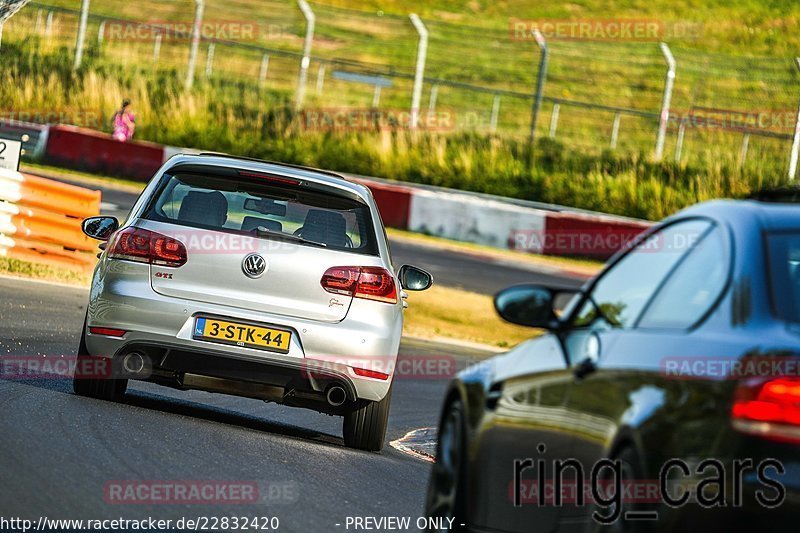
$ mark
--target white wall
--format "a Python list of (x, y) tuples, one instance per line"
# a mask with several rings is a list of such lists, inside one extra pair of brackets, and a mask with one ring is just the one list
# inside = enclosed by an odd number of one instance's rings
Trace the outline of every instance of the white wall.
[[(524, 231), (544, 232), (545, 227), (546, 211), (465, 195), (430, 191), (417, 189), (412, 194), (408, 230), (451, 239), (482, 244), (500, 248), (508, 248), (508, 240), (515, 232)], [(532, 248), (529, 252), (540, 253)]]

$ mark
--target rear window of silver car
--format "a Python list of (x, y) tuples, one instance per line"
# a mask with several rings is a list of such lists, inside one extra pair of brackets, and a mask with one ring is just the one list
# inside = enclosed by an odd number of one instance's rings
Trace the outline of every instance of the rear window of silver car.
[(309, 189), (299, 185), (248, 178), (219, 177), (194, 174), (176, 173), (163, 176), (157, 192), (146, 209), (143, 218), (186, 226), (232, 233), (245, 234), (267, 239), (288, 240), (294, 237), (301, 237), (306, 243), (293, 239), (297, 244), (320, 245), (326, 248), (373, 255), (377, 255), (378, 251), (369, 207), (363, 203), (336, 193)]

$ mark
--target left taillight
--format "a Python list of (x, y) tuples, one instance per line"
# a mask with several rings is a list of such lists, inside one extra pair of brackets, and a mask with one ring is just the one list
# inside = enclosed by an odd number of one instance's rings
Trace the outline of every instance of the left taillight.
[(98, 327), (90, 327), (89, 330), (91, 334), (98, 335), (117, 337), (123, 337), (127, 332), (124, 330), (112, 328)]
[(732, 424), (735, 430), (745, 433), (785, 441), (800, 443), (800, 377), (777, 377), (775, 378), (752, 378), (740, 382), (735, 393), (731, 414)]
[(147, 263), (160, 266), (179, 267), (185, 264), (187, 260), (187, 252), (185, 246), (179, 241), (161, 234), (140, 228), (128, 227), (116, 233), (112, 238), (108, 248), (108, 257), (118, 259)]
[(328, 268), (321, 278), (321, 285), (328, 292), (388, 303), (397, 303), (397, 291), (393, 276), (389, 271), (381, 267), (365, 267), (343, 266)]

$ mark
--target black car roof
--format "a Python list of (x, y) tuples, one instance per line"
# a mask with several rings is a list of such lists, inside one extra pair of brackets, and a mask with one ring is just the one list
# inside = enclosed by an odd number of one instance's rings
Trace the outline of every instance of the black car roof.
[(800, 229), (800, 204), (790, 203), (767, 202), (755, 200), (716, 200), (695, 205), (680, 212), (680, 216), (693, 215), (704, 215), (716, 218), (738, 222), (751, 222), (759, 225), (768, 230)]

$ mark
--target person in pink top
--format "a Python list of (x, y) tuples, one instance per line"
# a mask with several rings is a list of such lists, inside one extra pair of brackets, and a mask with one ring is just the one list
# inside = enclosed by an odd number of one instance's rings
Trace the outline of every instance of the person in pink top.
[(129, 111), (130, 101), (129, 99), (124, 99), (120, 110), (116, 111), (112, 119), (113, 133), (113, 138), (118, 141), (122, 142), (126, 142), (132, 139), (135, 129), (135, 115)]

